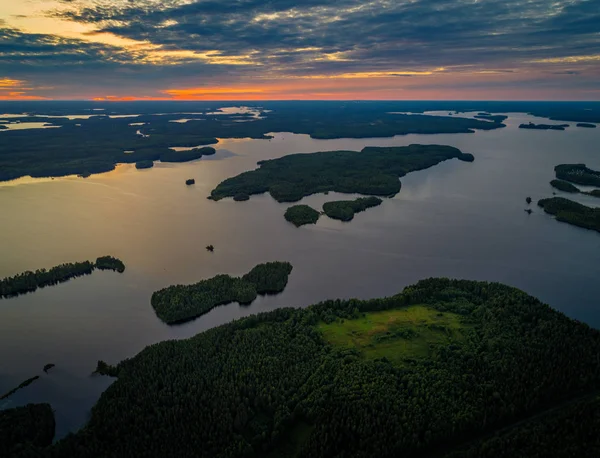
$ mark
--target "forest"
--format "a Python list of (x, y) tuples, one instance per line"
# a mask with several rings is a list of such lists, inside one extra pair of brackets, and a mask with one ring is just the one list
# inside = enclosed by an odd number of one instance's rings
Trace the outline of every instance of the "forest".
[[(394, 297), (368, 300), (329, 300), (304, 309), (285, 308), (244, 318), (202, 333), (186, 340), (168, 341), (149, 346), (138, 355), (110, 368), (117, 379), (101, 396), (86, 427), (48, 448), (27, 445), (27, 452), (14, 457), (181, 457), (406, 457), (545, 456), (540, 452), (557, 446), (567, 456), (590, 456), (598, 450), (596, 397), (600, 388), (600, 332), (567, 317), (520, 290), (496, 283), (431, 278), (416, 283)], [(577, 419), (581, 415), (592, 420), (583, 424)], [(540, 455), (528, 455), (538, 448)]]
[(297, 227), (308, 224), (316, 224), (320, 216), (319, 212), (313, 208), (307, 205), (295, 205), (290, 207), (285, 211), (284, 216), (287, 221), (293, 223)]
[(258, 162), (259, 168), (225, 180), (212, 191), (209, 198), (216, 200), (241, 194), (253, 195), (267, 192), (279, 202), (295, 202), (310, 194), (332, 191), (343, 193), (355, 193), (367, 195), (392, 196), (400, 191), (401, 184), (398, 178), (410, 172), (429, 168), (443, 161), (455, 158), (471, 163), (475, 158), (470, 153), (463, 153), (458, 149), (450, 146), (436, 145), (418, 145), (415, 144), (403, 147), (366, 147), (361, 151), (335, 151), (288, 155), (277, 159)]
[(556, 177), (559, 179), (582, 185), (596, 186), (600, 186), (600, 172), (590, 169), (584, 164), (559, 164), (555, 168)]
[(17, 456), (35, 456), (37, 448), (43, 448), (51, 445), (55, 434), (55, 421), (53, 411), (49, 404), (29, 404), (23, 407), (11, 408), (4, 410), (0, 410), (0, 456), (4, 457)]
[[(505, 127), (503, 123), (469, 118), (389, 113), (387, 104), (343, 105), (336, 103), (274, 104), (268, 113), (263, 111), (258, 118), (248, 114), (214, 114), (215, 104), (121, 104), (114, 104), (106, 115), (95, 115), (85, 119), (70, 119), (66, 117), (46, 117), (92, 112), (86, 105), (52, 103), (44, 104), (0, 104), (0, 114), (4, 107), (11, 107), (7, 113), (26, 113), (24, 117), (4, 118), (8, 122), (42, 122), (61, 128), (26, 130), (3, 130), (0, 145), (0, 182), (25, 176), (40, 177), (95, 174), (113, 170), (118, 163), (141, 163), (145, 161), (182, 162), (198, 159), (204, 155), (214, 154), (214, 150), (199, 148), (177, 152), (169, 148), (174, 146), (191, 147), (218, 143), (218, 138), (244, 138), (267, 139), (270, 132), (290, 132), (307, 134), (314, 138), (346, 138), (389, 137), (413, 133), (431, 134), (440, 133), (472, 133), (476, 129), (487, 130)], [(195, 111), (185, 115), (191, 118), (188, 122), (173, 122), (182, 118), (181, 111), (186, 105)], [(123, 115), (133, 113), (130, 118), (110, 118), (108, 114)]]
[(80, 276), (91, 274), (95, 268), (103, 270), (112, 270), (122, 273), (125, 269), (123, 262), (116, 258), (110, 256), (98, 257), (96, 263), (89, 261), (62, 264), (51, 268), (47, 270), (43, 268), (35, 271), (28, 271), (9, 277), (0, 280), (0, 298), (7, 298), (31, 292), (44, 287), (58, 284)]
[(579, 123), (575, 126), (579, 127), (586, 128), (596, 128), (596, 125), (591, 123)]
[(600, 208), (588, 207), (582, 204), (560, 197), (554, 197), (547, 199), (543, 199), (538, 202), (538, 205), (543, 208), (545, 212), (555, 216), (556, 220), (584, 228), (594, 230), (600, 232)]
[(347, 222), (347, 221), (351, 221), (356, 213), (364, 211), (369, 208), (379, 206), (383, 201), (379, 198), (370, 196), (372, 197), (358, 198), (354, 200), (347, 200), (327, 202), (323, 205), (323, 210), (326, 215), (331, 218)]
[(255, 266), (251, 271), (241, 277), (234, 277), (222, 274), (206, 280), (190, 285), (173, 285), (152, 293), (151, 304), (159, 318), (167, 324), (177, 324), (192, 320), (208, 312), (217, 306), (235, 302), (242, 304), (249, 304), (255, 300), (258, 294), (273, 294), (283, 291), (287, 283), (289, 275), (292, 270), (292, 264), (285, 262), (271, 262)]

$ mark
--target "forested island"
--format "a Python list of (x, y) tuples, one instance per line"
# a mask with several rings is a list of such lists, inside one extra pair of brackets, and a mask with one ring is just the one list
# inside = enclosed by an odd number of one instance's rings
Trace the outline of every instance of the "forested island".
[(579, 188), (568, 182), (567, 181), (555, 179), (550, 182), (551, 186), (555, 188), (564, 192), (573, 193), (578, 193), (580, 192)]
[(58, 284), (80, 276), (91, 274), (94, 269), (109, 270), (113, 270), (122, 273), (125, 269), (123, 262), (116, 258), (110, 256), (98, 257), (96, 263), (89, 261), (62, 264), (48, 269), (39, 269), (35, 271), (28, 271), (0, 280), (0, 298), (4, 298), (11, 297), (31, 292), (44, 287)]
[(582, 185), (596, 186), (600, 186), (600, 172), (587, 168), (585, 164), (560, 164), (555, 167), (556, 178), (568, 181)]
[(208, 312), (217, 306), (235, 302), (242, 304), (249, 304), (255, 300), (258, 294), (271, 294), (281, 292), (287, 284), (288, 278), (292, 270), (292, 264), (285, 262), (269, 262), (255, 267), (248, 273), (241, 277), (232, 277), (228, 275), (218, 275), (210, 279), (204, 280), (192, 285), (176, 285), (167, 287), (152, 294), (151, 303), (158, 317), (167, 324), (177, 324), (192, 320)]
[(292, 223), (297, 227), (308, 224), (316, 224), (320, 216), (319, 212), (313, 208), (307, 205), (295, 205), (288, 208), (285, 213), (284, 216), (286, 220)]
[(375, 197), (369, 197), (365, 198), (360, 198), (353, 200), (334, 201), (325, 203), (323, 206), (323, 210), (326, 215), (331, 218), (340, 220), (345, 222), (350, 221), (354, 218), (355, 213), (365, 211), (366, 209), (378, 206), (382, 203), (382, 199)]
[[(399, 296), (369, 300), (329, 300), (304, 309), (286, 308), (244, 318), (204, 332), (188, 340), (173, 340), (151, 345), (135, 357), (109, 368), (117, 380), (102, 394), (85, 428), (46, 449), (29, 442), (22, 456), (85, 458), (103, 456), (117, 458), (135, 456), (168, 458), (207, 457), (379, 457), (418, 456), (452, 458), (539, 456), (595, 456), (599, 451), (597, 396), (600, 388), (600, 332), (567, 317), (521, 291), (498, 283), (428, 279), (406, 288)], [(32, 437), (33, 426), (22, 439)]]
[(39, 376), (34, 376), (24, 381), (17, 386), (1, 396), (0, 395), (0, 400), (3, 400), (9, 397), (13, 394), (17, 392), (19, 390), (28, 386), (34, 382), (39, 379)]
[(279, 202), (295, 202), (311, 194), (330, 191), (381, 196), (393, 196), (399, 192), (401, 185), (398, 178), (410, 172), (429, 168), (443, 161), (454, 158), (469, 162), (474, 160), (473, 154), (465, 153), (454, 147), (439, 145), (418, 145), (415, 144), (403, 147), (366, 147), (361, 151), (335, 151), (288, 155), (278, 159), (260, 161), (258, 169), (246, 172), (221, 182), (211, 193), (210, 199), (217, 200), (227, 197), (233, 197), (240, 194), (251, 195), (268, 192)]
[(521, 129), (526, 129), (549, 130), (559, 130), (563, 131), (570, 125), (566, 124), (555, 125), (545, 124), (537, 124), (530, 122), (526, 124), (520, 124), (519, 127)]
[(594, 230), (600, 232), (600, 208), (588, 207), (582, 204), (560, 197), (555, 197), (547, 199), (543, 199), (538, 202), (538, 205), (543, 208), (545, 212), (555, 216), (558, 221), (564, 222), (584, 228)]
[(596, 128), (596, 125), (591, 123), (579, 123), (575, 126), (579, 127), (586, 128)]

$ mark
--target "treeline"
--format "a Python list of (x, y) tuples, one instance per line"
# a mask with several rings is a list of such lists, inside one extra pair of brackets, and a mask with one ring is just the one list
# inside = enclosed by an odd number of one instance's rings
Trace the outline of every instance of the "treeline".
[(288, 282), (288, 277), (292, 270), (292, 264), (285, 262), (269, 262), (255, 267), (248, 273), (242, 277), (232, 277), (228, 275), (218, 275), (210, 279), (204, 280), (192, 285), (174, 285), (152, 293), (151, 304), (159, 318), (166, 323), (171, 324), (180, 323), (194, 319), (208, 312), (217, 306), (235, 302), (242, 304), (248, 304), (254, 301), (259, 294), (277, 293), (283, 291)]
[(0, 456), (9, 458), (13, 456), (17, 456), (24, 457), (28, 456), (33, 457), (38, 456), (43, 452), (43, 448), (51, 445), (55, 434), (55, 421), (52, 409), (49, 404), (29, 404), (22, 407), (0, 410)]
[(538, 205), (543, 208), (545, 212), (554, 215), (558, 221), (565, 222), (570, 224), (600, 232), (600, 208), (588, 207), (582, 204), (560, 197), (555, 197), (548, 199), (543, 199), (538, 202)]
[[(282, 309), (245, 318), (200, 334), (188, 340), (163, 342), (151, 346), (113, 369), (118, 378), (100, 398), (86, 427), (45, 450), (42, 456), (56, 458), (102, 457), (261, 457), (419, 457), (459, 450), (473, 438), (482, 438), (495, 448), (493, 433), (507, 427), (522, 428), (527, 441), (507, 441), (501, 446), (516, 456), (528, 456), (528, 450), (547, 450), (560, 439), (555, 428), (541, 429), (530, 435), (527, 421), (574, 398), (600, 389), (600, 333), (559, 313), (521, 291), (495, 283), (429, 279), (405, 289), (403, 293), (386, 299), (328, 301), (303, 309)], [(324, 320), (350, 320), (364, 312), (399, 308), (413, 304), (425, 304), (436, 311), (459, 314), (464, 325), (464, 339), (437, 347), (428, 358), (394, 363), (384, 358), (364, 359), (358, 350), (332, 346), (324, 340), (317, 324)], [(587, 456), (598, 438), (573, 434), (569, 456)], [(590, 417), (583, 410), (582, 422)], [(574, 428), (588, 429), (589, 423)]]
[(399, 192), (401, 184), (398, 178), (410, 172), (431, 167), (443, 161), (455, 158), (470, 162), (474, 160), (474, 156), (450, 146), (434, 145), (410, 145), (405, 147), (366, 147), (361, 152), (349, 151), (336, 151), (289, 155), (281, 158), (259, 162), (260, 168), (253, 171), (249, 171), (223, 181), (211, 193), (210, 199), (216, 200), (241, 194), (250, 195), (268, 192), (279, 202), (295, 202), (306, 196), (316, 193), (332, 191), (344, 193), (357, 193), (366, 195), (391, 196)]
[(537, 124), (530, 122), (526, 124), (520, 124), (519, 127), (521, 129), (547, 130), (558, 130), (563, 131), (570, 125), (566, 124), (557, 125), (543, 124)]
[(54, 267), (48, 270), (43, 268), (35, 271), (26, 271), (17, 275), (0, 280), (0, 297), (6, 298), (35, 291), (39, 288), (54, 285), (65, 282), (73, 278), (91, 274), (95, 268), (105, 270), (107, 269), (122, 272), (126, 269), (123, 262), (116, 258), (109, 256), (97, 258), (96, 263), (89, 261), (62, 264)]
[(343, 201), (336, 201), (328, 202), (323, 205), (323, 210), (328, 217), (344, 221), (351, 221), (356, 213), (364, 211), (369, 208), (379, 206), (382, 202), (381, 198), (373, 197), (368, 197), (366, 198), (360, 198), (350, 201), (349, 200)]

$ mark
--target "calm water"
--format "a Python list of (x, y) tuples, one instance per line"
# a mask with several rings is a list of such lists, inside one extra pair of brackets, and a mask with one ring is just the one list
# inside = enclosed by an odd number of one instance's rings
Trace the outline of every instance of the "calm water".
[[(110, 254), (125, 260), (126, 273), (100, 272), (14, 299), (0, 300), (0, 394), (27, 378), (41, 373), (42, 379), (0, 404), (5, 408), (31, 402), (50, 402), (56, 410), (59, 436), (82, 425), (98, 396), (112, 382), (107, 378), (90, 376), (99, 358), (113, 363), (136, 354), (148, 344), (167, 339), (184, 338), (239, 317), (284, 306), (305, 306), (327, 298), (348, 297), (368, 298), (394, 294), (423, 277), (438, 276), (497, 281), (517, 286), (570, 316), (600, 328), (600, 234), (559, 223), (533, 205), (534, 214), (525, 214), (525, 198), (550, 197), (554, 165), (566, 162), (583, 162), (596, 169), (600, 169), (600, 129), (568, 128), (565, 132), (518, 130), (518, 123), (541, 120), (520, 114), (509, 116), (506, 129), (470, 134), (404, 136), (387, 139), (314, 140), (304, 135), (278, 133), (273, 140), (223, 140), (217, 146), (217, 156), (185, 164), (157, 164), (154, 169), (138, 171), (132, 166), (120, 166), (114, 172), (85, 178), (26, 180), (0, 184), (0, 278), (27, 270)], [(475, 155), (474, 164), (453, 160), (403, 178), (402, 192), (382, 205), (358, 215), (351, 224), (322, 218), (316, 226), (297, 229), (282, 218), (287, 204), (279, 204), (267, 195), (253, 197), (249, 202), (211, 201), (205, 198), (222, 179), (253, 168), (257, 161), (291, 153), (344, 149), (358, 150), (368, 145), (407, 145), (413, 143), (450, 144)], [(149, 303), (152, 292), (170, 284), (194, 282), (220, 273), (243, 274), (256, 264), (271, 260), (286, 260), (295, 265), (288, 286), (280, 296), (261, 298), (246, 308), (235, 304), (217, 308), (194, 322), (173, 328), (158, 321)], [(307, 197), (302, 202), (317, 207), (340, 196), (333, 194)], [(576, 199), (589, 205), (600, 205), (600, 199), (580, 195)], [(57, 364), (47, 376), (41, 372), (45, 363)], [(183, 181), (195, 177), (196, 185), (188, 188)], [(213, 254), (204, 249), (209, 243), (217, 248)]]

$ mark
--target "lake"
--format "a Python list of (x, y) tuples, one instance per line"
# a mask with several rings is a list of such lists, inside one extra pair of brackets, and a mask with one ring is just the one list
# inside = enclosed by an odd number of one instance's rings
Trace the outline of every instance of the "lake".
[[(112, 382), (109, 378), (91, 375), (99, 358), (112, 364), (134, 355), (149, 344), (168, 339), (181, 339), (240, 317), (285, 306), (301, 307), (330, 298), (371, 298), (399, 293), (403, 287), (426, 277), (438, 276), (502, 282), (522, 289), (572, 317), (600, 328), (600, 234), (555, 221), (535, 205), (538, 199), (552, 196), (553, 169), (556, 164), (581, 162), (600, 170), (600, 129), (576, 128), (574, 123), (565, 131), (518, 130), (519, 123), (548, 121), (511, 112), (504, 129), (465, 134), (397, 136), (393, 138), (316, 140), (304, 135), (277, 132), (272, 140), (225, 139), (216, 144), (217, 155), (185, 164), (156, 164), (153, 169), (136, 170), (134, 165), (120, 165), (115, 171), (87, 178), (23, 179), (0, 184), (0, 278), (21, 272), (110, 254), (125, 261), (126, 273), (100, 272), (16, 298), (0, 300), (0, 394), (39, 373), (41, 379), (1, 403), (1, 409), (33, 402), (50, 402), (57, 413), (57, 438), (82, 426), (102, 391)], [(282, 217), (289, 204), (279, 204), (268, 195), (253, 196), (249, 202), (211, 201), (206, 198), (221, 180), (256, 167), (257, 161), (295, 153), (346, 149), (359, 150), (366, 146), (401, 146), (413, 143), (451, 145), (475, 156), (474, 163), (451, 160), (404, 177), (400, 194), (344, 223), (322, 216), (317, 225), (296, 228)], [(222, 273), (241, 275), (259, 263), (274, 260), (289, 261), (295, 266), (286, 290), (278, 296), (259, 297), (251, 306), (225, 305), (186, 325), (168, 327), (156, 317), (150, 303), (151, 293), (168, 285), (192, 283)], [(349, 195), (313, 195), (300, 201), (318, 209), (323, 203)], [(600, 199), (582, 195), (568, 197), (588, 205), (599, 206)], [(533, 214), (527, 215), (525, 197), (533, 197)], [(41, 371), (46, 363), (57, 364), (47, 375)], [(195, 186), (184, 185), (187, 178), (195, 178)], [(214, 254), (204, 250), (209, 243), (215, 246)]]

